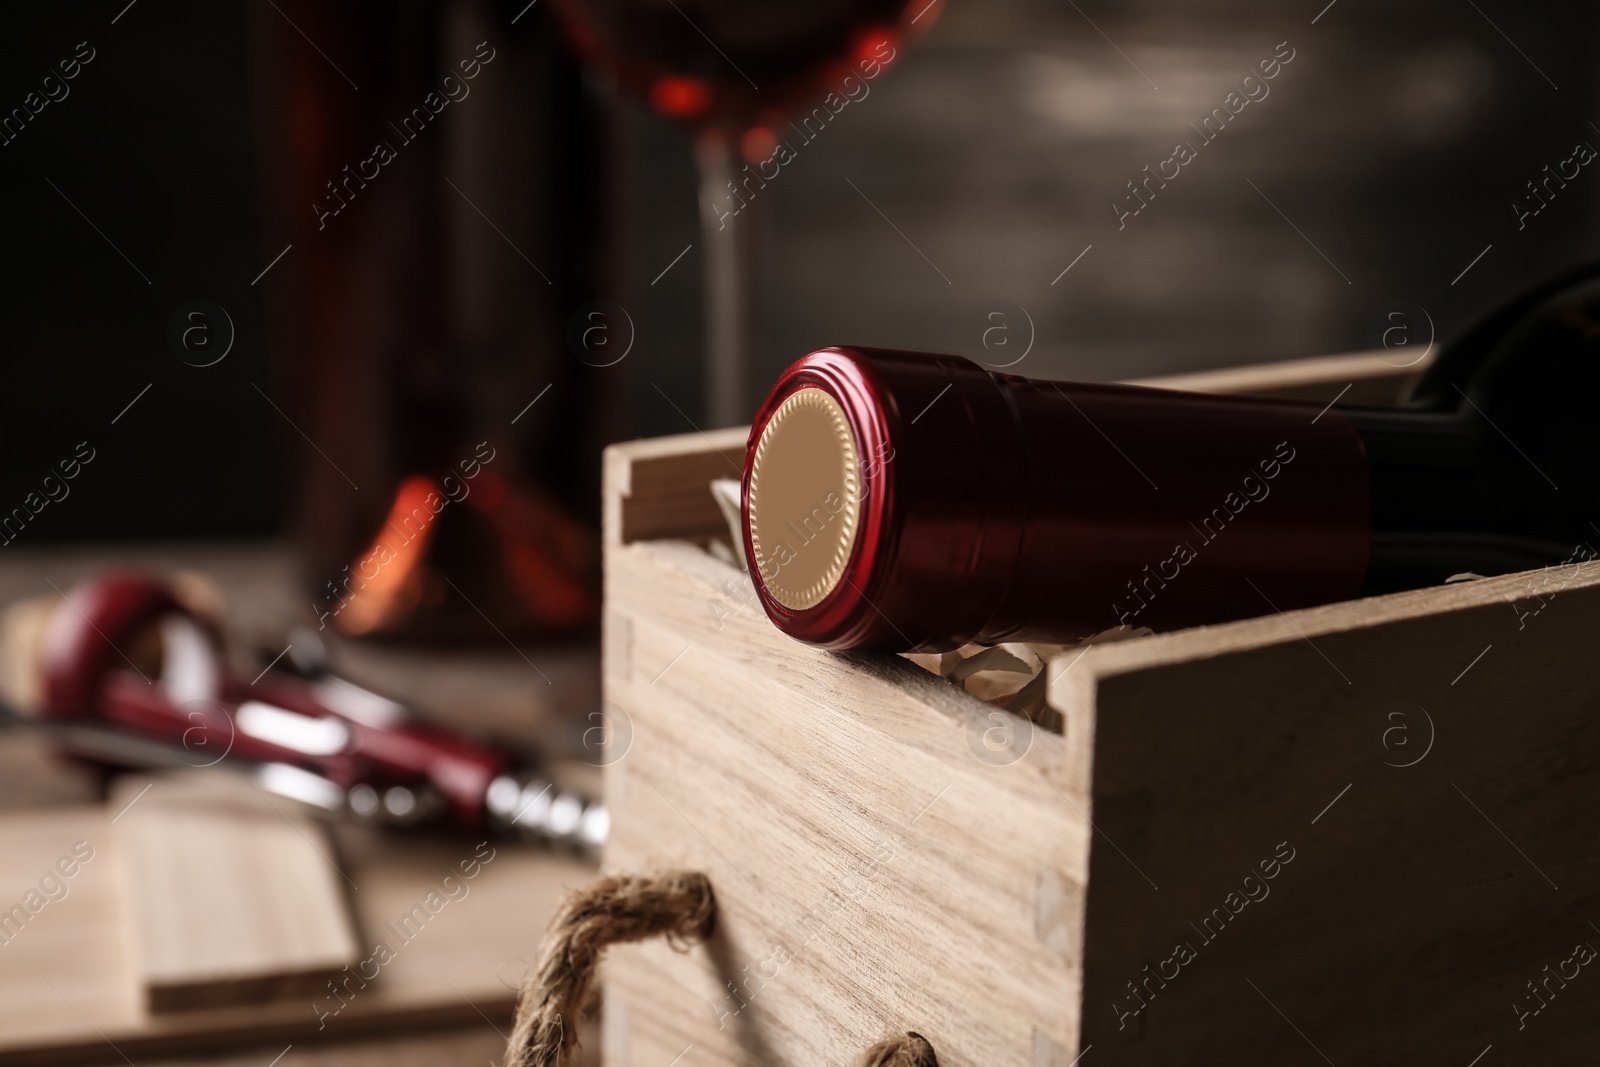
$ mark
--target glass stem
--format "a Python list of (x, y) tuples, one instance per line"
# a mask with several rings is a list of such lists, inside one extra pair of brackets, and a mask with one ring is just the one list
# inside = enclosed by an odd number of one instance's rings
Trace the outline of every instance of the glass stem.
[(700, 177), (700, 212), (704, 255), (706, 352), (705, 361), (705, 419), (709, 429), (745, 424), (751, 418), (750, 371), (754, 354), (757, 245), (759, 226), (748, 191), (739, 186), (738, 135), (729, 131), (713, 129), (701, 133), (695, 149)]

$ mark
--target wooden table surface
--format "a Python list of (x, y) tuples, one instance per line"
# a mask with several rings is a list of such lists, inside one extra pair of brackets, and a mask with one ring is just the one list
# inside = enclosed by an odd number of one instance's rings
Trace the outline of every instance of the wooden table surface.
[[(552, 648), (497, 648), (436, 652), (334, 641), (329, 646), (336, 668), (344, 675), (384, 693), (401, 694), (424, 715), (460, 726), (480, 727), (558, 754), (569, 747), (586, 711), (598, 697), (598, 649), (586, 644)], [(281, 648), (290, 625), (312, 621), (310, 595), (302, 595), (290, 552), (275, 545), (160, 545), (10, 550), (0, 558), (0, 608), (24, 597), (50, 595), (108, 567), (195, 571), (216, 584), (226, 599), (226, 630), (246, 666), (253, 649)], [(470, 1022), (387, 1025), (380, 1036), (330, 1033), (327, 1037), (274, 1042), (213, 1040), (193, 1054), (125, 1056), (108, 1045), (101, 1063), (133, 1062), (139, 1067), (186, 1067), (203, 1064), (234, 1067), (267, 1067), (281, 1054), (278, 1067), (472, 1065), (499, 1062), (509, 1021), (503, 1005)], [(0, 807), (6, 814), (101, 801), (101, 784), (84, 768), (58, 760), (40, 739), (22, 732), (0, 730)], [(563, 760), (557, 773), (564, 783), (598, 791), (598, 774), (575, 760)], [(570, 858), (551, 858), (551, 866), (569, 878), (587, 876)], [(341, 827), (340, 847), (361, 849), (363, 842)], [(515, 948), (526, 957), (537, 948), (531, 944)], [(531, 668), (525, 654), (549, 680)]]

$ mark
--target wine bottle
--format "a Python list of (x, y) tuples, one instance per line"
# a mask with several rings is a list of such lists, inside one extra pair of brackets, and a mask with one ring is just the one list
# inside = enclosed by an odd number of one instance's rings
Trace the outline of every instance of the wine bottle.
[(1119, 625), (1179, 629), (1435, 583), (1463, 570), (1484, 576), (1591, 557), (1600, 538), (1600, 474), (1592, 460), (1600, 427), (1591, 410), (1600, 382), (1600, 270), (1590, 267), (1541, 286), (1492, 314), (1441, 353), (1402, 408), (1382, 409), (1187, 393), (1134, 386), (1041, 381), (991, 372), (963, 358), (850, 347), (816, 350), (781, 374), (753, 423), (743, 477), (744, 538), (755, 587), (769, 618), (795, 638), (833, 649), (936, 650), (1013, 640), (1070, 641)]

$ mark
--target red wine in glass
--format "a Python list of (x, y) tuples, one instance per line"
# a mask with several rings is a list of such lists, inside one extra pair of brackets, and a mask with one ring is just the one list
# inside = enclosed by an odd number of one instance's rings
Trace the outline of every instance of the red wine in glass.
[(750, 170), (768, 162), (783, 139), (778, 130), (793, 114), (824, 106), (829, 94), (860, 95), (859, 83), (871, 80), (896, 61), (909, 37), (933, 23), (944, 0), (674, 0), (556, 0), (555, 7), (580, 55), (627, 90), (646, 100), (655, 111), (696, 131), (707, 295), (706, 419), (711, 426), (735, 425), (749, 419), (754, 401), (749, 389), (756, 228), (743, 214)]

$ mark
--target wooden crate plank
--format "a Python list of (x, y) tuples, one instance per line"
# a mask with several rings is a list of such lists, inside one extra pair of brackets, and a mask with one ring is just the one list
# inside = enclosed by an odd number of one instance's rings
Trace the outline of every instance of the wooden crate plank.
[[(1019, 723), (895, 656), (835, 656), (785, 638), (752, 608), (722, 619), (707, 607), (740, 572), (683, 543), (644, 542), (610, 550), (608, 626), (629, 625), (631, 665), (606, 664), (607, 697), (632, 722), (632, 747), (606, 771), (614, 822), (605, 865), (620, 872), (687, 866), (710, 873), (721, 894), (718, 939), (708, 948), (681, 955), (660, 944), (618, 949), (607, 964), (607, 1063), (668, 1062), (691, 1042), (698, 1064), (846, 1062), (887, 1028), (916, 1028), (937, 1044), (942, 1064), (1032, 1061), (1038, 1025), (1051, 1047), (1069, 1051), (1075, 1026), (1076, 945), (1088, 827), (1051, 779), (1062, 738), (1039, 733), (1024, 759), (1002, 767), (983, 762), (971, 745), (995, 715), (1015, 729)], [(745, 991), (743, 1009), (726, 988), (730, 980)]]
[(605, 544), (612, 545), (653, 538), (699, 538), (723, 532), (727, 526), (707, 487), (713, 478), (741, 477), (749, 427), (736, 427), (625, 443), (607, 448), (603, 462), (603, 525)]
[[(1431, 354), (1417, 358), (1403, 349), (1385, 350), (1376, 350), (1217, 369), (1133, 380), (1128, 383), (1194, 392), (1298, 399), (1323, 403), (1338, 399), (1341, 404), (1392, 406), (1399, 404), (1431, 361)], [(1405, 366), (1396, 365), (1414, 357), (1418, 362)]]
[[(1489, 1045), (1531, 1062), (1576, 1062), (1600, 1037), (1583, 1005), (1582, 976), (1530, 992), (1582, 942), (1600, 945), (1600, 863), (1594, 800), (1600, 789), (1600, 682), (1587, 667), (1600, 622), (1600, 564), (1574, 564), (1096, 648), (1051, 693), (1068, 722), (1064, 782), (1092, 782), (1093, 816), (1105, 836), (1093, 842), (1086, 922), (1083, 1040), (1101, 1064), (1273, 1062), (1312, 1056), (1308, 1041), (1333, 1062), (1470, 1062)], [(1247, 892), (1243, 877), (1284, 843), (1296, 856), (1233, 917), (1225, 895)], [(1147, 965), (1177, 978), (1145, 987)], [(1188, 964), (1169, 963), (1180, 944), (1196, 954)], [(1196, 929), (1220, 905), (1231, 918)]]

